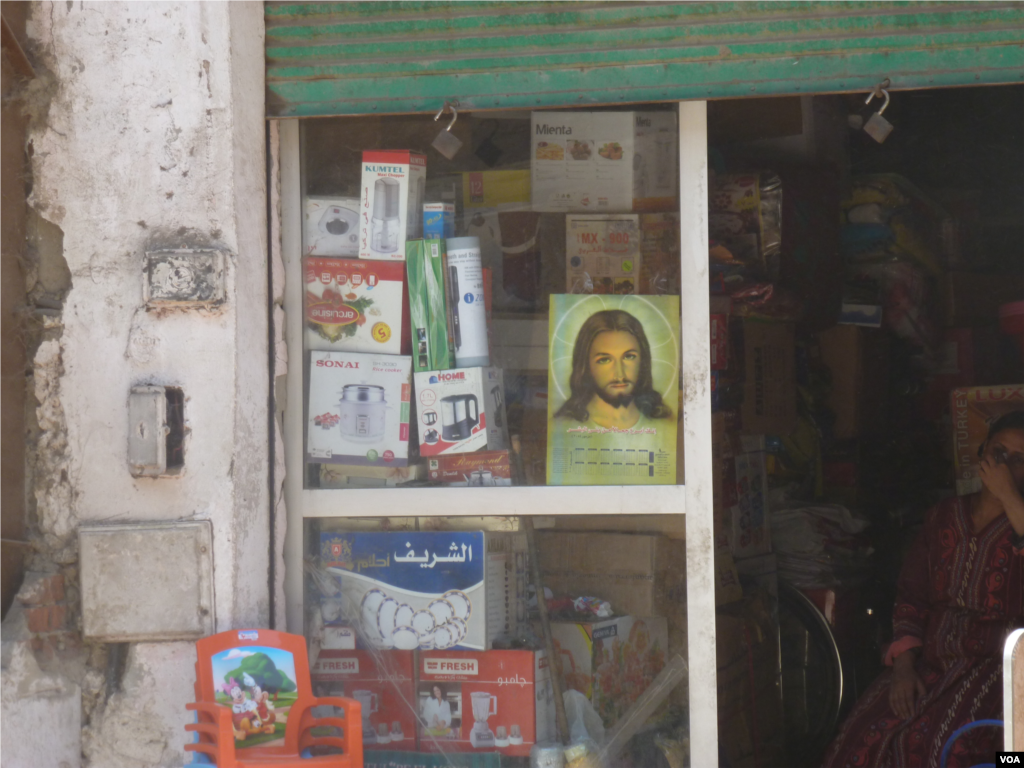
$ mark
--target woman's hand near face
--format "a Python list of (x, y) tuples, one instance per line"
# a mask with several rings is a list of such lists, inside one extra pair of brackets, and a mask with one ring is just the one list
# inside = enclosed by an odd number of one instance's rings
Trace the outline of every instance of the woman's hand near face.
[(909, 719), (914, 716), (919, 698), (924, 696), (926, 692), (926, 687), (914, 668), (915, 654), (911, 649), (893, 659), (893, 670), (889, 698), (890, 706), (895, 713), (902, 718)]
[(1021, 500), (1021, 495), (1010, 467), (1006, 463), (998, 462), (992, 457), (987, 455), (979, 461), (978, 474), (983, 484), (989, 492), (1005, 505)]

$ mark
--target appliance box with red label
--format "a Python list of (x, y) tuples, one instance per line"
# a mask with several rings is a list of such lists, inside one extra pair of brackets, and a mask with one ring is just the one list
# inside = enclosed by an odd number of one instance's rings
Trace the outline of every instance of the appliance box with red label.
[(414, 659), (412, 651), (394, 651), (322, 650), (310, 672), (315, 694), (319, 696), (336, 696), (354, 699), (361, 704), (364, 749), (371, 750), (380, 749), (406, 751), (415, 751), (417, 718), (412, 706), (414, 699)]
[(363, 152), (361, 167), (362, 174), (359, 207), (359, 259), (404, 261), (406, 240), (421, 239), (423, 222), (422, 207), (425, 197), (426, 157), (406, 150), (372, 150)]
[(479, 487), (508, 486), (512, 484), (508, 450), (500, 451), (481, 451), (472, 453), (444, 454), (427, 460), (429, 480), (452, 486), (475, 486)]
[(414, 377), (420, 454), (424, 457), (487, 450), (506, 449), (503, 435), (504, 411), (502, 370), (494, 367), (472, 367), (415, 373)]
[(554, 700), (546, 655), (542, 652), (511, 650), (481, 652), (421, 651), (419, 655), (419, 677), (416, 700), (420, 718), (419, 749), (423, 752), (498, 752), (507, 755), (528, 756), (533, 744), (555, 738)]
[(634, 214), (613, 215), (570, 215), (566, 217), (566, 292), (577, 294), (639, 294), (642, 256), (640, 246), (639, 215)]

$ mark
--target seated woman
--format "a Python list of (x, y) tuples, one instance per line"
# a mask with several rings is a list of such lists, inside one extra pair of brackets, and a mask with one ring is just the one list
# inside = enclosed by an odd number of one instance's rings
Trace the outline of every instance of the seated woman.
[[(863, 694), (825, 755), (825, 767), (908, 768), (938, 766), (942, 747), (954, 730), (977, 719), (1001, 718), (1002, 690), (1002, 649), (1007, 633), (1024, 622), (1024, 411), (1014, 411), (994, 422), (980, 451), (981, 493), (947, 499), (928, 513), (923, 530), (905, 558), (897, 588), (893, 641), (886, 654), (886, 664), (891, 666)], [(957, 740), (948, 765), (952, 768), (992, 762), (995, 751), (1001, 749), (1002, 732), (995, 728), (978, 728)]]

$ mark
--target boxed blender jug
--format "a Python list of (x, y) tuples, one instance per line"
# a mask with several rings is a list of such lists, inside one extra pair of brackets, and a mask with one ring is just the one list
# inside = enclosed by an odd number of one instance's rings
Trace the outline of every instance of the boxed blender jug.
[(304, 201), (303, 229), (304, 241), (304, 253), (307, 255), (357, 258), (359, 251), (359, 199), (353, 198), (307, 196)]
[(528, 756), (533, 744), (555, 738), (554, 698), (548, 661), (544, 651), (493, 650), (483, 652), (421, 651), (416, 701), (420, 719), (419, 750), (425, 752), (450, 752), (497, 751), (507, 755)]
[(505, 418), (503, 396), (502, 370), (494, 367), (477, 367), (415, 373), (414, 378), (417, 408), (420, 455), (426, 457), (476, 451), (481, 449), (498, 450), (506, 448), (503, 432)]
[(313, 351), (310, 355), (309, 390), (306, 457), (308, 461), (359, 466), (408, 466), (411, 358), (399, 356)]
[(425, 193), (426, 175), (426, 157), (422, 155), (402, 150), (363, 151), (360, 209), (359, 259), (404, 261), (406, 240), (419, 239), (422, 235), (422, 205)]

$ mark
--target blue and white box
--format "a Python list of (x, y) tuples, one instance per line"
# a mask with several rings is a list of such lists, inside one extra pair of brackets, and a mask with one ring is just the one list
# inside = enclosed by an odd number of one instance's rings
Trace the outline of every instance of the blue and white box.
[(423, 239), (430, 239), (435, 238), (442, 239), (453, 238), (455, 234), (455, 205), (451, 203), (423, 203)]

